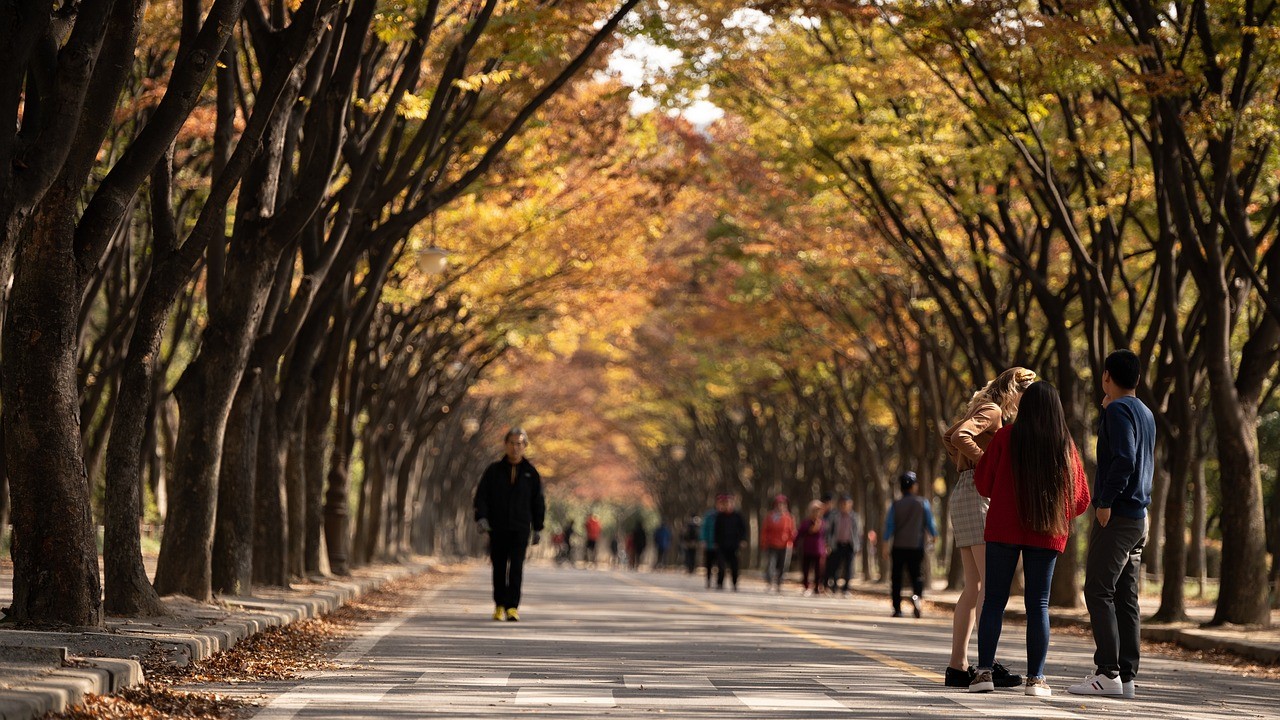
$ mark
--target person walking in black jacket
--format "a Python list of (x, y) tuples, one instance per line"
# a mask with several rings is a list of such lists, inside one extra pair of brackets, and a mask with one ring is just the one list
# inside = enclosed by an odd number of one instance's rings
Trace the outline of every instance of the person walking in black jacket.
[(713, 533), (717, 555), (717, 574), (716, 583), (717, 589), (723, 589), (727, 567), (731, 580), (733, 590), (737, 592), (740, 566), (738, 553), (740, 549), (746, 546), (748, 539), (748, 528), (745, 518), (736, 509), (736, 498), (730, 494), (722, 494), (717, 499), (720, 509), (715, 518)]
[(493, 569), (494, 620), (518, 621), (524, 557), (529, 544), (538, 545), (544, 524), (545, 503), (540, 476), (535, 468), (524, 456), (528, 441), (526, 433), (521, 428), (511, 428), (504, 438), (505, 456), (489, 465), (482, 475), (474, 500), (475, 519), (481, 531), (489, 535), (489, 551)]

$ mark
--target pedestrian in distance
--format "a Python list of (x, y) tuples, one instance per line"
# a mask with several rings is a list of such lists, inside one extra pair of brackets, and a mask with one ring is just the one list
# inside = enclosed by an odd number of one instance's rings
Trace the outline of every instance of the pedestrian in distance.
[(827, 566), (827, 576), (830, 580), (829, 589), (834, 593), (842, 579), (843, 585), (840, 589), (843, 596), (848, 594), (852, 577), (855, 559), (860, 550), (863, 528), (861, 518), (853, 509), (853, 499), (847, 494), (841, 494), (835, 510), (827, 516), (826, 543), (828, 549)]
[(682, 545), (684, 566), (687, 574), (691, 575), (695, 572), (697, 565), (698, 553), (701, 535), (702, 519), (700, 515), (694, 514), (686, 519), (682, 535)]
[(718, 555), (715, 544), (715, 520), (724, 504), (723, 496), (717, 496), (711, 509), (704, 514), (701, 525), (701, 545), (703, 549), (703, 557), (705, 568), (705, 580), (706, 588), (710, 590), (712, 583), (713, 571), (717, 564)]
[(928, 539), (938, 536), (930, 504), (919, 495), (919, 486), (916, 474), (908, 470), (899, 476), (901, 497), (891, 505), (886, 514), (885, 543), (892, 542), (891, 559), (891, 599), (894, 617), (902, 617), (901, 604), (902, 578), (904, 571), (910, 574), (913, 592), (911, 599), (914, 617), (922, 617), (921, 599), (924, 592), (923, 564), (925, 559)]
[(984, 534), (987, 570), (986, 596), (978, 626), (979, 648), (977, 672), (969, 687), (970, 692), (994, 691), (995, 657), (1014, 574), (1021, 556), (1025, 591), (1027, 675), (1024, 694), (1044, 697), (1053, 694), (1043, 674), (1050, 638), (1048, 602), (1056, 559), (1065, 548), (1072, 521), (1087, 510), (1090, 494), (1080, 455), (1069, 433), (1059, 395), (1048, 382), (1035, 382), (1024, 392), (1016, 422), (995, 433), (975, 471), (976, 490), (991, 501)]
[(740, 572), (739, 551), (748, 546), (748, 528), (745, 518), (736, 508), (736, 498), (730, 494), (723, 494), (718, 499), (721, 510), (716, 514), (713, 527), (714, 541), (716, 549), (716, 589), (724, 590), (726, 573), (731, 580), (733, 591), (737, 592)]
[(1093, 496), (1095, 516), (1090, 532), (1084, 593), (1095, 644), (1094, 673), (1067, 689), (1071, 694), (1135, 697), (1140, 653), (1140, 561), (1147, 537), (1147, 509), (1151, 499), (1154, 465), (1155, 422), (1152, 412), (1135, 396), (1141, 370), (1137, 355), (1129, 350), (1117, 350), (1106, 357), (1102, 377), (1103, 403), (1096, 444), (1097, 462)]
[(760, 548), (765, 553), (765, 574), (766, 590), (771, 588), (780, 594), (784, 574), (789, 564), (790, 556), (796, 536), (795, 521), (789, 510), (788, 499), (784, 494), (778, 494), (773, 498), (770, 512), (766, 515), (761, 528)]
[[(826, 555), (826, 524), (824, 518), (826, 507), (822, 501), (815, 500), (810, 503), (805, 519), (800, 523), (797, 540), (801, 550), (801, 567), (803, 595), (821, 595), (825, 582), (824, 563)], [(811, 572), (813, 584), (810, 588), (810, 576)]]
[(585, 560), (594, 567), (597, 563), (597, 546), (602, 533), (602, 526), (599, 519), (594, 513), (590, 513), (585, 520), (585, 527), (586, 541), (585, 548), (586, 556)]
[(642, 518), (637, 518), (634, 524), (629, 538), (628, 551), (630, 560), (629, 565), (632, 570), (639, 571), (641, 563), (641, 558), (648, 544), (648, 534)]
[[(1037, 378), (1033, 371), (1020, 367), (1013, 367), (1003, 372), (974, 394), (958, 421), (942, 435), (943, 443), (949, 458), (959, 472), (959, 478), (950, 492), (949, 515), (955, 546), (959, 551), (964, 571), (964, 587), (955, 607), (952, 632), (952, 650), (944, 681), (947, 687), (967, 688), (976, 673), (969, 663), (968, 651), (976, 619), (981, 613), (986, 570), (985, 527), (989, 502), (977, 493), (974, 484), (974, 470), (992, 439), (999, 430), (1016, 419), (1021, 395)], [(1021, 684), (1021, 677), (1007, 673), (997, 662), (995, 680), (998, 687), (1013, 687)]]
[(488, 535), (495, 608), (493, 615), (495, 621), (518, 621), (522, 586), (523, 563), (528, 546), (539, 544), (545, 517), (545, 502), (540, 475), (525, 456), (529, 438), (521, 428), (511, 428), (504, 437), (504, 456), (487, 467), (482, 476), (474, 498), (474, 516), (480, 531)]
[(664, 568), (667, 560), (667, 556), (673, 540), (673, 533), (671, 527), (665, 520), (661, 520), (659, 526), (655, 530), (653, 534), (655, 553), (655, 558), (653, 566), (656, 569)]

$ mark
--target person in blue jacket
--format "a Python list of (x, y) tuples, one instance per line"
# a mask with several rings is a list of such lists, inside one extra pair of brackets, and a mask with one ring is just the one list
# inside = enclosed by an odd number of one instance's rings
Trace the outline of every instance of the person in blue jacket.
[(892, 540), (891, 570), (891, 597), (894, 617), (902, 617), (901, 604), (902, 576), (904, 569), (911, 577), (913, 593), (911, 599), (914, 617), (920, 618), (922, 614), (921, 599), (924, 589), (923, 565), (929, 538), (936, 538), (937, 531), (929, 502), (920, 496), (916, 473), (908, 471), (900, 475), (899, 482), (902, 496), (890, 506), (886, 515), (885, 542)]
[(489, 535), (489, 553), (492, 564), (494, 620), (519, 621), (523, 564), (528, 544), (538, 545), (545, 518), (545, 502), (540, 475), (524, 455), (529, 439), (521, 428), (511, 428), (504, 438), (505, 456), (490, 464), (483, 473), (474, 500), (474, 516), (480, 531)]
[(1135, 352), (1119, 349), (1106, 357), (1102, 377), (1103, 403), (1096, 444), (1097, 465), (1093, 489), (1095, 516), (1089, 539), (1084, 592), (1096, 648), (1094, 656), (1095, 672), (1067, 690), (1073, 694), (1136, 697), (1135, 683), (1140, 657), (1140, 614), (1138, 595), (1141, 582), (1141, 558), (1147, 537), (1147, 509), (1152, 495), (1156, 425), (1152, 413), (1136, 395), (1141, 366)]

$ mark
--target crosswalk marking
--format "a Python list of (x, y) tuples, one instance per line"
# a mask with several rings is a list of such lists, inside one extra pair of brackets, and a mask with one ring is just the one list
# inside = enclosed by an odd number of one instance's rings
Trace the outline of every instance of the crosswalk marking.
[(516, 698), (516, 705), (549, 705), (553, 706), (568, 705), (584, 705), (608, 707), (617, 707), (612, 691), (606, 689), (557, 687), (550, 689), (539, 687), (531, 688), (521, 688), (518, 692)]
[(797, 692), (773, 693), (735, 691), (734, 694), (738, 700), (753, 710), (787, 711), (792, 710), (838, 710), (852, 712), (849, 708), (827, 695), (819, 693), (801, 693)]
[(501, 687), (508, 685), (510, 673), (491, 673), (477, 674), (461, 673), (455, 669), (438, 669), (425, 671), (414, 685), (451, 685)]
[(700, 689), (715, 689), (714, 684), (706, 677), (674, 675), (676, 674), (658, 675), (652, 674), (648, 675), (624, 675), (624, 685), (629, 689), (635, 689), (660, 691)]

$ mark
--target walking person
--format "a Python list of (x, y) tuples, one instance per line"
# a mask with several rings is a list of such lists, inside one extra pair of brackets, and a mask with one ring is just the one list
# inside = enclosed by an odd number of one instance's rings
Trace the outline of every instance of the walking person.
[(1095, 643), (1094, 673), (1067, 689), (1071, 694), (1135, 697), (1140, 654), (1140, 561), (1147, 537), (1147, 508), (1151, 499), (1154, 464), (1155, 423), (1152, 413), (1135, 395), (1140, 371), (1138, 356), (1129, 350), (1117, 350), (1105, 358), (1102, 379), (1103, 400), (1096, 447), (1097, 463), (1094, 491), (1095, 520), (1091, 528), (1086, 567), (1084, 593)]
[(790, 555), (796, 536), (795, 521), (789, 511), (788, 500), (785, 495), (779, 494), (773, 498), (771, 510), (762, 523), (760, 546), (765, 555), (765, 574), (766, 590), (772, 588), (780, 594), (784, 574), (789, 563)]
[(937, 532), (930, 504), (919, 495), (919, 487), (916, 474), (910, 470), (898, 477), (902, 496), (891, 505), (886, 515), (885, 542), (892, 541), (891, 562), (891, 597), (894, 617), (902, 617), (901, 606), (902, 575), (904, 571), (910, 573), (913, 592), (911, 599), (914, 617), (922, 617), (921, 599), (924, 589), (923, 565), (928, 538), (936, 538)]
[(994, 661), (1017, 563), (1022, 558), (1025, 590), (1027, 677), (1024, 694), (1044, 697), (1053, 694), (1043, 675), (1050, 637), (1048, 607), (1051, 582), (1057, 558), (1065, 548), (1072, 521), (1087, 509), (1090, 495), (1080, 455), (1069, 434), (1059, 395), (1049, 383), (1035, 382), (1024, 392), (1016, 422), (995, 433), (976, 469), (975, 484), (979, 494), (991, 500), (985, 531), (987, 576), (986, 595), (978, 626), (979, 645), (978, 668), (969, 688), (970, 693), (994, 691)]
[(717, 496), (714, 502), (714, 506), (704, 514), (701, 525), (701, 545), (703, 549), (703, 557), (705, 568), (705, 584), (707, 589), (711, 589), (713, 570), (717, 564), (717, 555), (715, 540), (715, 520), (724, 504), (723, 496)]
[(585, 520), (585, 527), (586, 541), (585, 550), (586, 556), (585, 560), (594, 568), (597, 564), (597, 546), (602, 533), (602, 526), (599, 519), (594, 513), (590, 513)]
[[(822, 501), (816, 500), (810, 503), (806, 518), (801, 522), (797, 540), (801, 550), (801, 567), (803, 592), (804, 596), (821, 595), (825, 582), (824, 564), (826, 553), (826, 526), (824, 518), (826, 507)], [(813, 589), (810, 589), (810, 575), (812, 571)]]
[(642, 518), (637, 518), (633, 526), (629, 539), (628, 549), (629, 553), (629, 562), (630, 568), (634, 571), (638, 571), (641, 566), (641, 558), (648, 544), (648, 534)]
[(736, 500), (733, 495), (725, 494), (719, 497), (721, 510), (716, 515), (713, 528), (716, 553), (717, 576), (716, 581), (717, 589), (723, 590), (727, 571), (732, 583), (732, 590), (737, 592), (740, 568), (739, 561), (739, 550), (748, 544), (748, 528), (745, 518), (736, 509)]
[[(955, 546), (959, 551), (964, 572), (964, 587), (955, 607), (952, 632), (952, 650), (944, 681), (947, 687), (967, 688), (975, 673), (968, 661), (968, 651), (976, 619), (981, 613), (986, 570), (984, 535), (989, 502), (977, 493), (974, 484), (974, 470), (994, 435), (1003, 427), (1016, 419), (1020, 396), (1037, 377), (1033, 371), (1018, 366), (1003, 372), (973, 395), (961, 418), (944, 433), (942, 439), (948, 456), (959, 472), (959, 478), (949, 495), (949, 524), (953, 530)], [(1022, 678), (1007, 672), (1002, 665), (995, 663), (995, 682), (998, 687), (1014, 687), (1022, 684)]]
[(694, 513), (686, 520), (682, 536), (682, 545), (684, 557), (684, 566), (687, 574), (692, 575), (695, 571), (697, 564), (697, 554), (701, 533), (702, 517)]
[(545, 502), (540, 475), (524, 455), (528, 444), (527, 434), (521, 428), (511, 428), (504, 437), (505, 456), (490, 464), (483, 473), (474, 500), (474, 516), (480, 530), (489, 536), (489, 552), (492, 565), (493, 596), (495, 605), (493, 616), (494, 621), (518, 621), (524, 559), (528, 545), (539, 545), (545, 517)]
[(853, 509), (853, 499), (847, 494), (841, 494), (835, 511), (828, 515), (827, 538), (828, 555), (827, 566), (828, 588), (834, 593), (843, 578), (842, 594), (847, 596), (853, 574), (854, 561), (860, 549), (863, 528), (861, 518)]
[(664, 568), (666, 564), (668, 552), (672, 543), (673, 535), (671, 527), (665, 520), (661, 520), (658, 527), (654, 530), (653, 537), (656, 557), (653, 565), (654, 569)]

